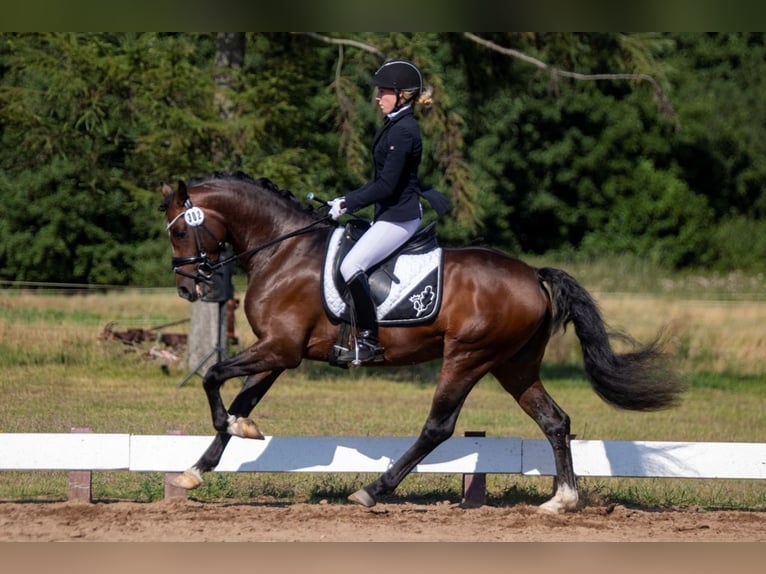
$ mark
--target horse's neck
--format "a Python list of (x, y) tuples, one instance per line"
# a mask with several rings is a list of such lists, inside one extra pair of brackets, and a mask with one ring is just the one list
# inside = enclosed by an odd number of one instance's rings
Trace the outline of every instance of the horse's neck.
[[(300, 234), (296, 237), (284, 238), (290, 234), (310, 226), (313, 220), (302, 213), (291, 209), (274, 198), (266, 198), (262, 201), (248, 195), (237, 198), (229, 198), (223, 203), (225, 212), (221, 212), (227, 225), (228, 240), (236, 254), (252, 252), (252, 256), (248, 257), (248, 261), (257, 262), (260, 270), (273, 263), (270, 256), (281, 247), (283, 242), (302, 242), (307, 237), (311, 237), (314, 233)], [(256, 257), (264, 253), (267, 257)]]
[(233, 247), (243, 249), (253, 248), (254, 244), (264, 243), (279, 234), (279, 210), (272, 205), (266, 197), (262, 202), (257, 195), (241, 190), (235, 190), (219, 194), (215, 199), (216, 208), (223, 220), (229, 235), (228, 239)]

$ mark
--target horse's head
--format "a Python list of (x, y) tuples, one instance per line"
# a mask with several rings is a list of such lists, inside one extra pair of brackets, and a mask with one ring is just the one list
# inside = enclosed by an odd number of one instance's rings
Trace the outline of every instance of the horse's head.
[(222, 218), (215, 210), (205, 204), (204, 197), (200, 197), (196, 205), (192, 204), (188, 189), (183, 181), (179, 181), (178, 189), (174, 191), (169, 185), (163, 183), (162, 190), (164, 198), (161, 209), (165, 211), (167, 222), (166, 226), (172, 247), (172, 264), (176, 277), (177, 295), (192, 302), (205, 297), (220, 287), (217, 283), (217, 272), (220, 268), (221, 256), (224, 246), (225, 230)]

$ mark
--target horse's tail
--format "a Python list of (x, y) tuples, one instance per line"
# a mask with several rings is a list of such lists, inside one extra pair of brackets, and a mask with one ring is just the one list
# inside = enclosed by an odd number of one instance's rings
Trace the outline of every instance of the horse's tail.
[(610, 345), (610, 335), (633, 342), (629, 337), (623, 334), (609, 331), (595, 302), (590, 295), (572, 276), (561, 270), (549, 268), (538, 269), (539, 276), (548, 286), (552, 298), (554, 310), (552, 325), (552, 332), (563, 329), (571, 322), (581, 345), (585, 371), (595, 392), (607, 403), (620, 408), (639, 411), (652, 411), (676, 405), (687, 385), (670, 366), (670, 358), (662, 351), (658, 340), (631, 352), (615, 353)]

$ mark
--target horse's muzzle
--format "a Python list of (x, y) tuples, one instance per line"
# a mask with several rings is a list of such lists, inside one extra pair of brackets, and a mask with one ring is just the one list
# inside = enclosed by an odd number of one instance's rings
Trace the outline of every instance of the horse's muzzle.
[(199, 296), (197, 290), (196, 285), (191, 289), (186, 285), (182, 285), (177, 287), (177, 292), (178, 296), (189, 301), (189, 302), (193, 302), (197, 300)]
[[(213, 273), (212, 269), (206, 259), (197, 266), (195, 273), (191, 273), (180, 268), (180, 266), (174, 266), (174, 272), (177, 276), (177, 294), (182, 298), (192, 302), (204, 297), (209, 286), (213, 282), (211, 278)], [(181, 258), (174, 258), (174, 263), (181, 262), (184, 264), (190, 264), (187, 262), (183, 262)]]

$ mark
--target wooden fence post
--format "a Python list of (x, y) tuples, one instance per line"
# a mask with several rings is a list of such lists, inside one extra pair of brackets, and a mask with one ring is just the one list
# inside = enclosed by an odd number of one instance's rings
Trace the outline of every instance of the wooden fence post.
[[(465, 507), (478, 507), (483, 506), (486, 502), (486, 473), (477, 473), (475, 474), (463, 474), (463, 494), (462, 505)], [(464, 434), (465, 437), (486, 437), (485, 431), (466, 431)]]
[[(92, 502), (92, 472), (88, 470), (69, 471), (68, 494), (68, 501)], [(70, 428), (72, 433), (91, 433), (92, 429), (85, 427)]]
[[(166, 472), (164, 478), (164, 500), (185, 500), (187, 497), (187, 490), (181, 487), (171, 484), (173, 480), (182, 473), (174, 472)], [(181, 431), (177, 430), (170, 430), (166, 433), (169, 435), (179, 436), (185, 434)]]

